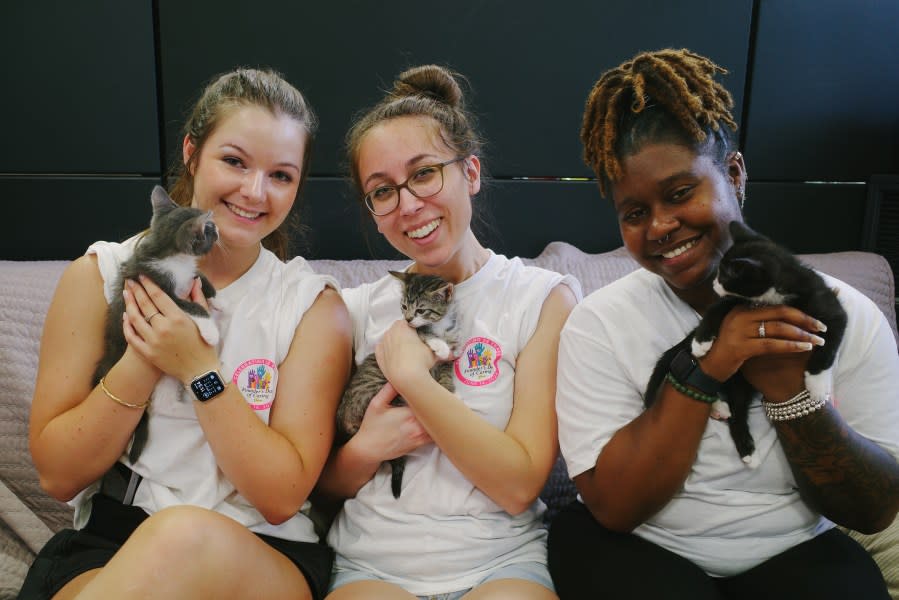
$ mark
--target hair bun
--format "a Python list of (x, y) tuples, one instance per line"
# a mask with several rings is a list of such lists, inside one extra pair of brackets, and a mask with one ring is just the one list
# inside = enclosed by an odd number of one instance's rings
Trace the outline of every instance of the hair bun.
[(462, 78), (462, 76), (438, 65), (424, 65), (408, 69), (399, 75), (389, 95), (394, 98), (398, 98), (410, 96), (427, 96), (455, 108), (461, 108), (465, 105), (462, 90), (456, 78)]

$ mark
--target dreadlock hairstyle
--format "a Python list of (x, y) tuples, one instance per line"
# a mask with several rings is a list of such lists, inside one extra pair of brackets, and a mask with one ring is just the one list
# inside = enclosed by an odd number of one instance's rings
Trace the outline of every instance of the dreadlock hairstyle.
[(601, 195), (606, 196), (608, 187), (623, 176), (622, 160), (637, 152), (647, 143), (675, 143), (689, 147), (698, 153), (711, 155), (717, 165), (722, 166), (734, 143), (733, 138), (737, 125), (730, 112), (733, 107), (733, 96), (713, 76), (728, 72), (707, 58), (684, 49), (667, 49), (642, 53), (603, 74), (591, 91), (586, 103), (581, 132), (585, 162), (597, 174)]
[(263, 240), (263, 245), (283, 260), (289, 257), (290, 228), (298, 228), (299, 196), (306, 180), (311, 154), (311, 147), (317, 125), (317, 118), (303, 95), (276, 71), (239, 68), (215, 78), (208, 84), (195, 104), (184, 126), (184, 134), (190, 138), (196, 148), (186, 165), (180, 159), (175, 162), (172, 173), (176, 180), (169, 194), (176, 203), (183, 206), (190, 205), (194, 192), (194, 173), (204, 144), (220, 123), (237, 108), (252, 106), (264, 108), (275, 116), (286, 115), (301, 124), (307, 132), (296, 199), (289, 216), (282, 225)]

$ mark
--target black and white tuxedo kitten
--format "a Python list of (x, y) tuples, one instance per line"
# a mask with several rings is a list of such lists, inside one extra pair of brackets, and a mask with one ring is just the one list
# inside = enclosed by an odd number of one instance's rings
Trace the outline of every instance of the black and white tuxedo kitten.
[[(105, 333), (105, 352), (98, 364), (94, 376), (95, 385), (123, 355), (127, 346), (122, 327), (122, 317), (124, 310), (123, 288), (126, 280), (136, 280), (139, 274), (145, 275), (160, 287), (195, 321), (204, 340), (212, 346), (219, 342), (219, 332), (208, 311), (200, 305), (184, 298), (191, 288), (196, 277), (200, 277), (204, 296), (211, 299), (215, 296), (215, 289), (197, 269), (198, 258), (210, 251), (218, 238), (218, 231), (213, 221), (211, 212), (176, 205), (161, 186), (155, 186), (151, 194), (153, 214), (149, 228), (136, 244), (133, 255), (121, 265), (108, 311)], [(129, 454), (132, 463), (137, 460), (146, 443), (148, 435), (148, 417), (145, 411), (135, 430)], [(158, 396), (164, 393), (173, 394), (181, 400), (185, 390), (179, 381), (165, 375), (157, 385), (154, 393)]]
[[(647, 387), (644, 403), (647, 408), (652, 404), (674, 358), (681, 349), (688, 347), (696, 358), (701, 358), (710, 350), (723, 320), (733, 307), (739, 304), (768, 305), (785, 304), (795, 307), (825, 324), (828, 330), (817, 334), (825, 340), (825, 344), (812, 349), (804, 374), (805, 386), (813, 399), (826, 399), (833, 392), (832, 367), (846, 328), (847, 316), (835, 293), (816, 272), (801, 263), (792, 253), (738, 221), (729, 223), (733, 244), (721, 259), (713, 288), (721, 298), (708, 309), (696, 329), (674, 347), (664, 353), (656, 365)], [(738, 371), (724, 383), (723, 398), (713, 404), (713, 417), (728, 420), (729, 429), (737, 450), (745, 463), (751, 467), (757, 466), (754, 441), (749, 431), (747, 419), (750, 401), (758, 394)]]
[[(431, 368), (431, 376), (450, 392), (455, 391), (452, 360), (456, 355), (460, 343), (455, 306), (453, 302), (453, 284), (436, 276), (390, 271), (389, 273), (403, 282), (402, 313), (405, 319), (416, 331), (419, 337), (434, 353), (440, 361)], [(337, 423), (340, 442), (344, 442), (357, 433), (371, 399), (388, 382), (379, 367), (374, 353), (368, 355), (356, 369), (345, 390), (337, 410)], [(391, 489), (395, 499), (400, 497), (405, 463), (405, 455), (389, 460), (392, 469)], [(405, 401), (398, 395), (391, 403), (397, 406), (405, 405)]]

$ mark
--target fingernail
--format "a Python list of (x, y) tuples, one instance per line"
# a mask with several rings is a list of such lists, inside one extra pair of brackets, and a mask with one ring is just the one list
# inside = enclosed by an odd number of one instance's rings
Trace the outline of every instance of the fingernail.
[(825, 345), (825, 340), (819, 336), (813, 335), (811, 335), (814, 345), (821, 346)]
[(134, 284), (133, 280), (129, 279), (126, 279), (125, 282), (125, 286), (130, 289)]
[(817, 328), (818, 332), (826, 332), (827, 330), (827, 326), (822, 322), (818, 321), (816, 322)]
[(799, 348), (806, 351), (810, 350), (814, 347), (813, 346), (810, 342), (799, 342), (798, 345)]
[(127, 299), (129, 296), (129, 292), (127, 289), (123, 289), (122, 292), (123, 298)]

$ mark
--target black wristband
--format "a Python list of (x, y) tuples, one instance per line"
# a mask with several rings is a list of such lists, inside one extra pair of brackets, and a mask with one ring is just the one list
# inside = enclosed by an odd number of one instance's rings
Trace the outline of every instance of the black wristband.
[(669, 368), (670, 372), (679, 383), (690, 387), (709, 396), (716, 396), (722, 388), (722, 383), (715, 379), (705, 374), (701, 369), (697, 360), (688, 349), (682, 349), (673, 359)]

